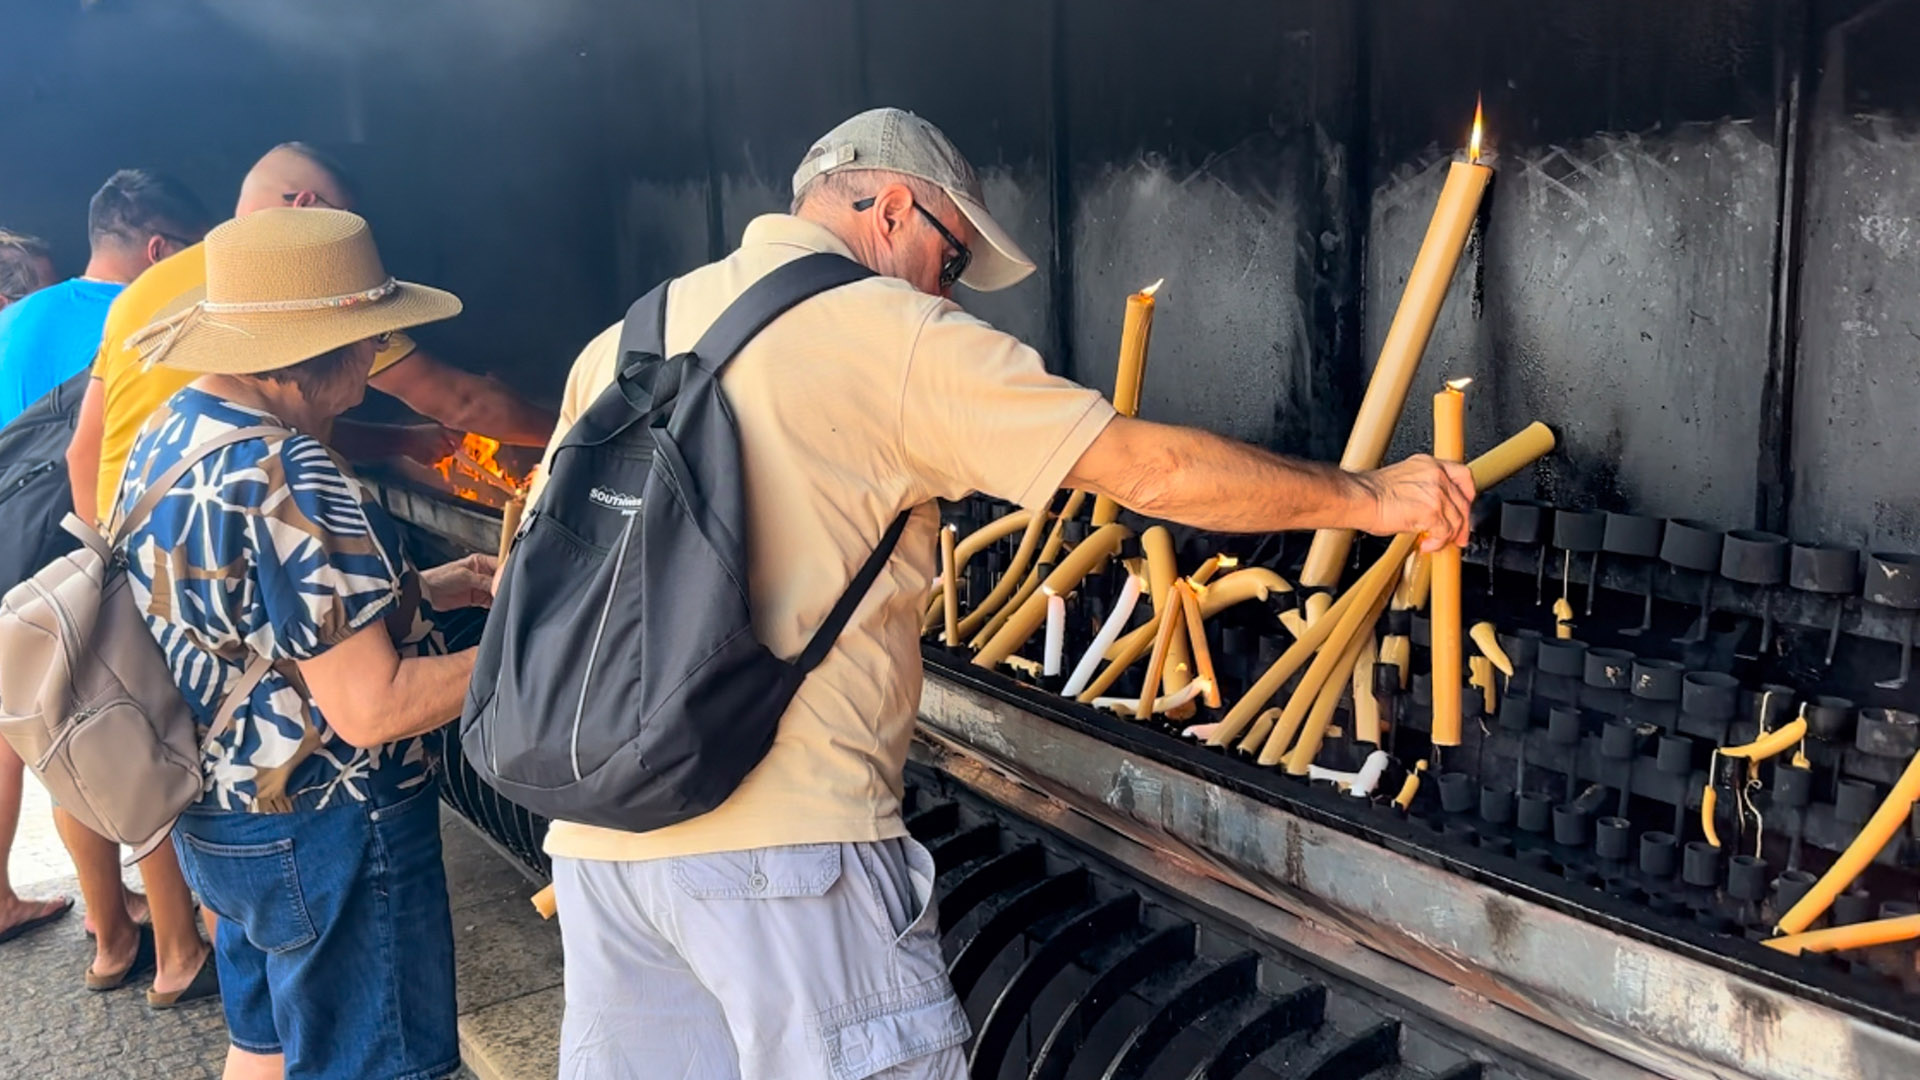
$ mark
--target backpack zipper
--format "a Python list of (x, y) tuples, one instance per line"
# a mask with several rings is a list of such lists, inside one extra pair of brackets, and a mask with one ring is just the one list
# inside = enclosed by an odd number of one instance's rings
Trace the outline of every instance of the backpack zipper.
[(588, 656), (570, 738), (570, 755), (573, 774), (576, 782), (583, 780), (578, 754), (578, 737), (594, 669), (615, 595), (617, 583), (622, 570), (636, 519), (636, 510), (623, 511), (627, 523), (623, 530), (607, 594)]
[(56, 463), (52, 461), (45, 461), (39, 463), (26, 473), (17, 478), (4, 493), (0, 493), (0, 502), (5, 502), (23, 490), (34, 480), (50, 472), (56, 467)]

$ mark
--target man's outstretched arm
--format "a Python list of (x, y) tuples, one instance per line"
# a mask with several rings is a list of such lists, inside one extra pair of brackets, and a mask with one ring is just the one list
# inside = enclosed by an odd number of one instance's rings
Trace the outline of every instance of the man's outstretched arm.
[(1104, 495), (1142, 514), (1217, 532), (1257, 533), (1326, 528), (1352, 528), (1379, 535), (1413, 532), (1428, 534), (1422, 548), (1432, 551), (1449, 542), (1465, 544), (1474, 489), (1467, 467), (1421, 455), (1382, 469), (1351, 474), (1329, 465), (1295, 460), (1200, 430), (1122, 417), (1113, 419), (1071, 469), (1065, 484)]
[(529, 403), (496, 378), (463, 371), (417, 348), (403, 360), (371, 377), (372, 386), (401, 400), (406, 406), (450, 429), (487, 435), (509, 445), (545, 446), (557, 419), (553, 412)]

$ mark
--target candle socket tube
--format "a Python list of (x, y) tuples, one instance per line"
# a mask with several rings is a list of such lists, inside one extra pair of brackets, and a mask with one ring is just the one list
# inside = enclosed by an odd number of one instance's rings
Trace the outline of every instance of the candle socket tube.
[(1601, 745), (1601, 752), (1604, 757), (1614, 760), (1627, 760), (1635, 756), (1636, 726), (1629, 720), (1614, 720), (1608, 722), (1602, 730)]
[(1510, 694), (1502, 700), (1499, 715), (1499, 726), (1504, 730), (1516, 733), (1525, 732), (1529, 728), (1533, 701), (1529, 696), (1521, 694)]
[(1603, 859), (1624, 864), (1633, 854), (1631, 824), (1624, 817), (1604, 816), (1595, 821), (1596, 852)]
[(1581, 736), (1581, 716), (1578, 708), (1568, 707), (1556, 707), (1549, 712), (1548, 737), (1550, 742), (1560, 745), (1573, 745), (1579, 743)]
[(1867, 921), (1874, 916), (1875, 906), (1869, 893), (1864, 889), (1856, 885), (1837, 895), (1832, 905), (1832, 921), (1834, 925), (1847, 925)]
[(1555, 843), (1571, 847), (1580, 847), (1585, 845), (1588, 838), (1589, 816), (1577, 807), (1565, 804), (1552, 807), (1552, 824)]
[(1687, 885), (1704, 888), (1716, 887), (1720, 880), (1722, 857), (1722, 850), (1702, 841), (1690, 841), (1684, 847), (1683, 879)]
[(1671, 878), (1677, 866), (1679, 845), (1675, 837), (1670, 832), (1650, 831), (1641, 835), (1639, 847), (1639, 865), (1642, 873), (1648, 877), (1660, 880)]
[(1448, 813), (1466, 813), (1475, 805), (1475, 791), (1472, 778), (1464, 772), (1447, 772), (1438, 777), (1442, 809)]
[(1516, 800), (1516, 822), (1521, 829), (1529, 833), (1544, 834), (1552, 827), (1553, 802), (1549, 796), (1535, 793), (1521, 793)]
[(1772, 788), (1773, 800), (1776, 805), (1794, 808), (1806, 807), (1811, 802), (1813, 777), (1810, 769), (1798, 767), (1785, 763), (1775, 765)]
[(1783, 912), (1796, 904), (1810, 891), (1817, 879), (1813, 872), (1797, 869), (1790, 869), (1783, 872), (1774, 882), (1774, 904), (1776, 911)]
[(1752, 855), (1736, 854), (1729, 861), (1728, 892), (1733, 898), (1744, 901), (1758, 901), (1766, 897), (1769, 887), (1769, 872), (1766, 862)]
[(1834, 811), (1836, 819), (1844, 823), (1855, 825), (1863, 823), (1871, 817), (1880, 801), (1873, 785), (1868, 781), (1848, 778), (1837, 781), (1835, 792)]
[(1599, 885), (1599, 876), (1590, 864), (1577, 858), (1572, 858), (1562, 865), (1562, 876), (1569, 883), (1591, 887)]
[(1671, 775), (1684, 775), (1692, 771), (1693, 741), (1685, 737), (1668, 735), (1661, 738), (1658, 745), (1656, 766), (1659, 771)]
[(1513, 793), (1506, 789), (1483, 783), (1479, 790), (1479, 817), (1490, 824), (1507, 824), (1513, 817), (1514, 800)]

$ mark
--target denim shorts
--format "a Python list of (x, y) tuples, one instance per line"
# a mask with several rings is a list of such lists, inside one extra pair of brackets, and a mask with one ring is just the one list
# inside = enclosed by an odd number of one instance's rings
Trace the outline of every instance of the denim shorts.
[(230, 1041), (245, 1052), (284, 1054), (286, 1080), (437, 1080), (458, 1070), (453, 940), (439, 829), (438, 784), (430, 780), (426, 785), (366, 802), (336, 801), (324, 809), (311, 809), (302, 798), (289, 813), (244, 813), (192, 808), (179, 821), (173, 837), (187, 881), (219, 918), (215, 950)]

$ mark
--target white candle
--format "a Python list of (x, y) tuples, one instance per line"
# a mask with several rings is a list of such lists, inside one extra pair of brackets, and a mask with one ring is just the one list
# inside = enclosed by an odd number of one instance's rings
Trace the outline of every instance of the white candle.
[(1053, 677), (1059, 674), (1063, 658), (1066, 613), (1065, 598), (1049, 587), (1041, 586), (1047, 600), (1045, 640), (1043, 659), (1043, 677)]
[(1101, 660), (1126, 627), (1141, 594), (1143, 586), (1140, 576), (1129, 574), (1116, 605), (1072, 673), (1062, 692), (1065, 696), (1074, 697), (1081, 693), (1090, 681)]
[[(1193, 701), (1204, 693), (1210, 686), (1209, 680), (1199, 677), (1177, 692), (1154, 699), (1148, 711), (1149, 715), (1168, 712)], [(1138, 714), (1139, 703), (1135, 698), (1099, 697), (1091, 703), (1094, 708), (1116, 711), (1134, 715), (1138, 720), (1147, 718)]]

